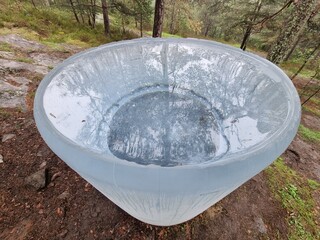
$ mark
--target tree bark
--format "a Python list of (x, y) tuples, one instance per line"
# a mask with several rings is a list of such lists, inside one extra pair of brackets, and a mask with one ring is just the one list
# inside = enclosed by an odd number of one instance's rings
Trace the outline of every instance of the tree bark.
[(210, 24), (207, 24), (206, 28), (205, 29), (204, 36), (207, 37), (210, 29)]
[(304, 29), (310, 16), (312, 15), (318, 1), (316, 0), (296, 0), (294, 4), (295, 4), (291, 19), (287, 22), (279, 36), (276, 42), (270, 49), (268, 53), (267, 59), (277, 64), (282, 62), (290, 50), (292, 45)]
[(95, 28), (96, 24), (96, 0), (91, 0), (91, 14), (90, 14), (92, 18), (92, 28)]
[(49, 7), (50, 5), (50, 4), (49, 0), (45, 0), (45, 2), (44, 0), (45, 6)]
[(80, 9), (80, 16), (82, 20), (83, 25), (85, 22), (83, 15), (83, 8), (79, 1), (80, 0), (77, 0), (77, 3)]
[(106, 36), (110, 35), (110, 24), (108, 12), (108, 7), (106, 1), (107, 0), (101, 0), (102, 7), (102, 11), (104, 24), (104, 33)]
[(244, 52), (246, 49), (247, 43), (250, 37), (252, 28), (252, 25), (248, 25), (250, 26), (247, 26), (246, 33), (245, 31), (244, 37), (241, 44), (240, 49), (242, 49)]
[(141, 12), (140, 15), (140, 37), (143, 37), (143, 16)]
[(286, 55), (283, 60), (283, 61), (287, 61), (289, 59), (296, 48), (301, 39), (303, 35), (304, 34), (300, 34), (299, 37), (298, 36), (295, 42)]
[(171, 18), (170, 22), (169, 31), (170, 34), (174, 34), (174, 29), (175, 31), (174, 27), (175, 15), (175, 0), (173, 0), (172, 3), (172, 7)]
[(74, 5), (72, 0), (69, 0), (71, 7), (77, 22), (80, 23), (79, 19), (76, 12)]
[(253, 25), (257, 18), (259, 13), (262, 6), (262, 0), (258, 0), (254, 12), (254, 16), (250, 17), (252, 18), (250, 19), (245, 32), (242, 43), (241, 44), (240, 48), (245, 51), (246, 49), (247, 43), (251, 35)]
[(164, 12), (164, 0), (156, 0), (155, 5), (154, 21), (153, 30), (153, 37), (161, 37), (162, 33), (163, 20)]

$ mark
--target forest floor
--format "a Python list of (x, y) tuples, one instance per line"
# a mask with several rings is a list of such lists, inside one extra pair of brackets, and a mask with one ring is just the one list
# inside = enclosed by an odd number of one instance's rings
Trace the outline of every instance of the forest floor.
[[(0, 210), (0, 239), (169, 239), (318, 239), (320, 230), (320, 143), (319, 139), (320, 123), (320, 99), (315, 97), (303, 107), (302, 121), (299, 133), (284, 154), (271, 166), (257, 175), (219, 202), (195, 218), (185, 223), (170, 227), (156, 227), (140, 222), (127, 214), (90, 185), (71, 169), (49, 149), (38, 133), (33, 116), (33, 100), (37, 86), (43, 77), (59, 62), (82, 49), (74, 46), (62, 44), (55, 48), (25, 39), (16, 34), (0, 35)], [(310, 79), (296, 78), (293, 83), (300, 90)], [(307, 94), (319, 84), (312, 80), (305, 89)]]

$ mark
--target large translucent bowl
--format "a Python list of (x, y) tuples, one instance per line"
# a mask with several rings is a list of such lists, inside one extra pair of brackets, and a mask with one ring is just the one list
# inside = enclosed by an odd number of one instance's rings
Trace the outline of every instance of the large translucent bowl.
[(140, 39), (104, 45), (72, 56), (50, 72), (41, 83), (36, 93), (34, 114), (39, 131), (50, 148), (73, 169), (127, 213), (147, 223), (165, 226), (177, 224), (191, 219), (211, 206), (272, 163), (288, 146), (296, 134), (300, 119), (300, 102), (294, 86), (285, 74), (277, 67), (268, 61), (257, 56), (229, 46), (209, 41), (190, 39)]

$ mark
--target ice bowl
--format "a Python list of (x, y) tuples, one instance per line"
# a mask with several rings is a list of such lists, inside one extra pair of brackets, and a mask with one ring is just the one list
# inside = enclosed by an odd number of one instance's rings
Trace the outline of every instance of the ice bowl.
[(226, 45), (210, 41), (191, 39), (157, 39), (145, 38), (108, 44), (79, 53), (69, 58), (51, 71), (41, 82), (35, 95), (34, 114), (37, 126), (41, 135), (50, 148), (73, 169), (109, 199), (132, 216), (144, 222), (155, 225), (166, 226), (182, 223), (201, 213), (268, 166), (286, 149), (296, 134), (300, 120), (300, 101), (295, 88), (288, 77), (275, 65), (260, 57)]

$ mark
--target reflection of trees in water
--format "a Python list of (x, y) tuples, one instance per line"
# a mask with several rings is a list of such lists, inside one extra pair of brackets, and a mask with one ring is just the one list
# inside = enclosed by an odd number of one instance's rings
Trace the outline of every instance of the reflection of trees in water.
[(262, 134), (275, 131), (280, 124), (284, 121), (287, 107), (287, 102), (283, 102), (283, 97), (285, 93), (282, 89), (281, 85), (268, 77), (255, 66), (256, 63), (248, 58), (244, 58), (235, 54), (229, 53), (215, 49), (207, 49), (203, 47), (197, 47), (191, 48), (176, 44), (170, 48), (168, 59), (169, 65), (169, 80), (181, 87), (192, 89), (198, 94), (209, 100), (214, 108), (218, 109), (221, 115), (222, 120), (230, 120), (226, 123), (231, 133), (236, 135), (240, 145), (245, 147), (246, 143), (245, 139), (241, 139), (239, 132), (242, 124), (238, 119), (248, 116), (257, 121), (256, 129)]
[(61, 98), (74, 97), (78, 100), (82, 98), (90, 98), (89, 102), (83, 110), (86, 112), (86, 119), (79, 119), (79, 123), (71, 123), (77, 124), (78, 134), (75, 140), (80, 143), (94, 148), (101, 151), (107, 150), (108, 115), (106, 113), (111, 104), (115, 102), (123, 96), (124, 92), (134, 90), (134, 85), (141, 83), (141, 78), (147, 79), (154, 78), (161, 79), (162, 72), (159, 54), (160, 47), (154, 46), (138, 46), (114, 49), (107, 51), (92, 54), (91, 59), (85, 58), (80, 59), (75, 63), (66, 68), (59, 76), (59, 89)]
[[(226, 127), (240, 128), (241, 121), (230, 122), (247, 116), (258, 121), (256, 127), (262, 134), (275, 130), (284, 121), (287, 107), (287, 102), (282, 101), (285, 92), (281, 91), (280, 83), (276, 83), (260, 71), (252, 60), (221, 50), (195, 46), (188, 47), (182, 44), (173, 43), (165, 47), (160, 43), (156, 46), (150, 44), (126, 46), (121, 46), (107, 51), (92, 53), (90, 60), (84, 58), (69, 66), (60, 75), (62, 79), (58, 82), (64, 86), (60, 88), (61, 98), (76, 96), (90, 99), (84, 110), (87, 116), (85, 122), (79, 121), (78, 134), (75, 140), (85, 145), (104, 151), (108, 150), (107, 141), (108, 125), (109, 121), (107, 111), (111, 104), (116, 103), (122, 96), (127, 95), (133, 90), (140, 87), (161, 83), (167, 80), (172, 92), (179, 88), (191, 90), (211, 103), (212, 107), (218, 110), (221, 126), (223, 121), (230, 121), (224, 123)], [(242, 144), (242, 140), (239, 136), (239, 143)], [(232, 133), (237, 134), (238, 130)]]

